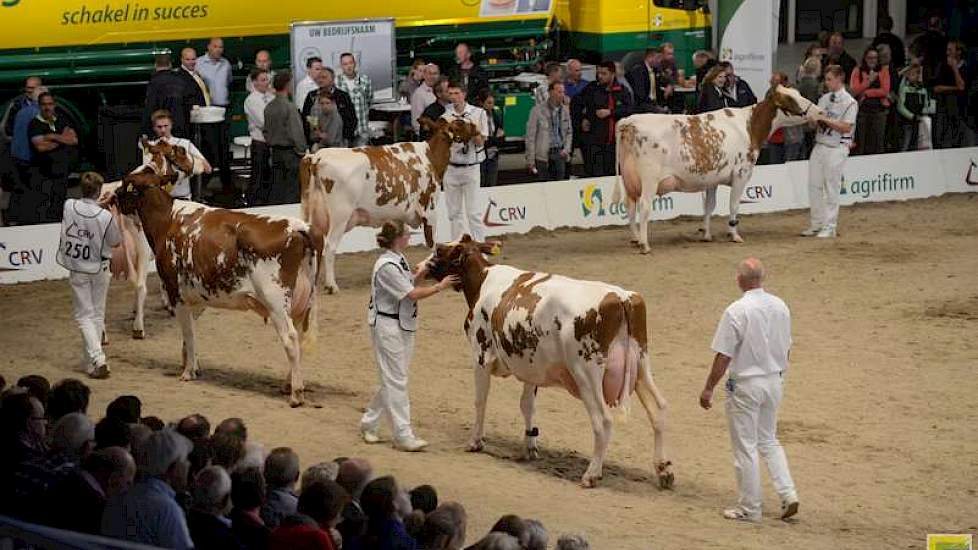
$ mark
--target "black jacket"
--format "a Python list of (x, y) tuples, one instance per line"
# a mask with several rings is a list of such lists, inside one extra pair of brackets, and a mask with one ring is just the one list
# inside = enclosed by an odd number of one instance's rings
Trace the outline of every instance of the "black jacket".
[(177, 137), (190, 138), (190, 111), (193, 104), (204, 105), (203, 95), (196, 83), (185, 71), (181, 71), (190, 81), (192, 88), (188, 87), (187, 80), (173, 70), (158, 71), (151, 76), (146, 92), (146, 101), (143, 119), (143, 132), (148, 136), (154, 135), (150, 117), (155, 110), (166, 109), (171, 113), (173, 123), (172, 134)]
[(745, 80), (736, 77), (736, 81), (734, 89), (734, 97), (729, 97), (729, 107), (746, 107), (757, 103), (757, 99), (749, 85)]
[(467, 76), (457, 63), (449, 73), (451, 79), (461, 84), (466, 90), (466, 95), (469, 102), (474, 102), (479, 91), (490, 87), (488, 74), (479, 64), (474, 63), (473, 68), (469, 70)]
[[(348, 93), (334, 86), (333, 90), (333, 94), (337, 109), (343, 122), (343, 138), (349, 142), (355, 138), (357, 130), (357, 122), (355, 110), (350, 97)], [(308, 139), (310, 143), (313, 141), (311, 137), (311, 130), (308, 124), (307, 118), (318, 100), (320, 89), (316, 89), (307, 94), (306, 98), (301, 110), (304, 128)]]
[(191, 510), (188, 514), (187, 521), (189, 531), (196, 550), (244, 550), (243, 546), (233, 531), (231, 527), (212, 515), (195, 510)]
[[(631, 94), (621, 85), (617, 82), (613, 82), (609, 88), (598, 81), (594, 81), (589, 83), (581, 93), (581, 100), (576, 107), (580, 110), (580, 116), (590, 124), (590, 131), (582, 133), (581, 144), (600, 145), (615, 144), (615, 128), (617, 121), (632, 114), (632, 103)], [(600, 109), (610, 109), (613, 113), (604, 119), (598, 118), (596, 112)], [(572, 103), (572, 109), (576, 106)]]
[(731, 106), (729, 97), (720, 90), (714, 85), (703, 86), (700, 92), (696, 110), (697, 114), (723, 109)]
[(655, 107), (659, 107), (665, 105), (665, 88), (671, 83), (669, 78), (663, 73), (657, 69), (653, 69), (655, 73), (656, 93), (656, 101), (652, 102), (649, 98), (650, 90), (650, 80), (649, 69), (644, 62), (635, 66), (626, 76), (627, 80), (631, 86), (634, 94), (634, 112), (653, 112)]
[(906, 59), (904, 43), (899, 37), (892, 33), (888, 32), (880, 32), (872, 43), (872, 47), (876, 47), (881, 44), (885, 44), (889, 46), (892, 52), (892, 56), (890, 65), (891, 69), (891, 74), (895, 72), (894, 68), (898, 70), (904, 67)]
[(187, 88), (190, 105), (198, 105), (202, 106), (206, 105), (206, 100), (203, 91), (190, 73), (181, 67), (173, 70), (173, 73), (179, 77), (184, 83)]
[(837, 59), (830, 59), (829, 54), (825, 54), (822, 58), (822, 67), (823, 71), (830, 65), (835, 64), (840, 65), (843, 70), (845, 75), (844, 80), (847, 84), (850, 74), (851, 76), (853, 70), (858, 64), (854, 58), (845, 51), (844, 50)]
[(47, 519), (46, 524), (56, 528), (96, 535), (101, 534), (101, 518), (106, 502), (106, 498), (99, 490), (92, 486), (78, 469), (66, 478), (53, 486), (44, 498), (46, 504), (43, 515)]

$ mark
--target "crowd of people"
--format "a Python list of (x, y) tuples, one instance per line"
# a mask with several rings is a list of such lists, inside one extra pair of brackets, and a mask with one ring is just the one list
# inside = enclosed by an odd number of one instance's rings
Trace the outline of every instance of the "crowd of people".
[(551, 536), (539, 521), (504, 514), (486, 535), (467, 547), (466, 508), (458, 502), (441, 502), (436, 488), (425, 484), (409, 490), (390, 475), (381, 475), (366, 459), (345, 457), (314, 463), (301, 470), (299, 455), (287, 446), (269, 449), (254, 440), (242, 418), (227, 418), (213, 427), (205, 416), (195, 413), (169, 424), (155, 416), (145, 416), (138, 396), (126, 395), (114, 399), (97, 422), (88, 412), (91, 389), (78, 379), (65, 379), (52, 386), (44, 377), (28, 374), (9, 388), (0, 376), (0, 445), (0, 514), (36, 524), (164, 548), (261, 550), (266, 549), (388, 549), (575, 550), (590, 548), (583, 534), (565, 534), (551, 544)]

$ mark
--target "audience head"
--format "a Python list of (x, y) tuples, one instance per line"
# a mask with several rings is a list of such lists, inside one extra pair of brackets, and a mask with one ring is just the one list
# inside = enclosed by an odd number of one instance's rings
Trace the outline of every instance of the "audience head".
[(154, 57), (154, 66), (157, 71), (166, 71), (172, 69), (172, 60), (170, 54), (166, 53), (161, 54), (156, 54)]
[(562, 68), (560, 64), (555, 62), (549, 62), (545, 67), (545, 75), (547, 76), (548, 82), (558, 82), (562, 80)]
[(616, 73), (616, 67), (614, 62), (610, 61), (603, 61), (598, 65), (597, 72), (598, 81), (603, 85), (607, 86), (608, 85), (615, 81)]
[(287, 94), (292, 80), (292, 75), (290, 71), (286, 69), (281, 71), (276, 74), (273, 80), (273, 86), (276, 92), (280, 94)]
[(699, 68), (705, 65), (711, 58), (711, 54), (706, 50), (696, 50), (692, 56), (694, 67)]
[(176, 431), (194, 442), (195, 444), (208, 441), (210, 435), (210, 425), (208, 420), (203, 415), (197, 414), (193, 414), (180, 420), (176, 427)]
[(353, 500), (359, 500), (362, 492), (367, 484), (373, 479), (373, 471), (371, 465), (365, 459), (359, 458), (350, 458), (340, 464), (336, 480), (351, 496)]
[(188, 456), (193, 446), (192, 442), (172, 429), (165, 429), (157, 432), (153, 432), (142, 442), (135, 446), (135, 460), (138, 472), (141, 476), (159, 478), (166, 482), (177, 492), (185, 490), (188, 478), (189, 463)]
[(306, 469), (301, 476), (300, 491), (318, 482), (325, 481), (336, 481), (337, 476), (339, 469), (339, 465), (335, 462), (322, 462), (311, 466)]
[(960, 61), (962, 59), (965, 49), (964, 43), (958, 40), (952, 40), (948, 42), (946, 49), (946, 54), (948, 59), (952, 59), (956, 61)]
[(138, 397), (131, 395), (123, 395), (112, 401), (106, 408), (106, 417), (120, 420), (126, 423), (134, 423), (139, 421), (142, 415), (142, 404)]
[(128, 490), (131, 485), (136, 472), (136, 466), (131, 454), (121, 447), (109, 447), (92, 452), (82, 461), (81, 468), (93, 476), (102, 488), (107, 497), (111, 497), (123, 493)]
[(159, 431), (165, 428), (165, 423), (159, 418), (155, 416), (147, 416), (140, 419), (139, 423), (144, 425), (150, 428), (153, 432)]
[(157, 138), (168, 138), (172, 137), (172, 116), (169, 110), (164, 109), (160, 109), (153, 112), (150, 117), (154, 133)]
[(518, 539), (508, 534), (500, 532), (491, 532), (474, 546), (478, 550), (524, 550)]
[(230, 510), (232, 485), (230, 476), (223, 467), (215, 465), (206, 467), (199, 472), (194, 480), (193, 493), (193, 507), (199, 511), (218, 516), (226, 515)]
[(420, 510), (426, 514), (433, 512), (438, 506), (438, 497), (435, 488), (427, 484), (416, 487), (410, 491), (410, 500), (412, 509)]
[(928, 21), (927, 27), (929, 31), (942, 32), (942, 20), (940, 16), (931, 16)]
[(264, 473), (268, 489), (292, 489), (299, 479), (300, 471), (299, 457), (291, 448), (285, 447), (280, 447), (272, 450), (265, 460)]
[(356, 65), (357, 65), (355, 56), (351, 52), (346, 52), (340, 55), (340, 63), (341, 69), (344, 75), (351, 78), (355, 76), (356, 70)]
[(835, 32), (830, 35), (828, 45), (829, 55), (839, 55), (844, 52), (844, 38), (842, 32)]
[(250, 468), (240, 469), (231, 474), (231, 500), (234, 508), (242, 510), (254, 510), (260, 508), (265, 502), (266, 486), (263, 473), (260, 468), (252, 467)]
[(90, 171), (82, 173), (79, 179), (81, 194), (82, 198), (97, 199), (101, 195), (101, 191), (104, 180), (100, 173)]
[(17, 382), (16, 386), (27, 390), (28, 395), (37, 398), (43, 406), (47, 407), (48, 396), (51, 388), (49, 381), (45, 377), (38, 375), (27, 375), (20, 378)]
[(561, 82), (553, 82), (549, 84), (548, 91), (549, 94), (548, 99), (552, 105), (559, 105), (563, 103), (566, 97), (564, 84)]
[(415, 58), (413, 62), (410, 70), (408, 74), (409, 78), (410, 78), (418, 82), (423, 80), (425, 75), (425, 70), (426, 62), (421, 58)]
[(879, 61), (878, 65), (881, 67), (890, 65), (892, 61), (892, 51), (889, 45), (881, 43), (882, 44), (878, 44), (876, 48), (878, 53)]
[(135, 449), (149, 438), (150, 435), (154, 433), (148, 426), (140, 423), (133, 423), (128, 425), (130, 432), (131, 447), (133, 451), (133, 455), (135, 458)]
[(433, 88), (436, 84), (440, 76), (440, 69), (438, 65), (433, 63), (429, 63), (424, 66), (424, 78), (425, 84)]
[(318, 523), (320, 527), (326, 530), (333, 528), (339, 522), (341, 509), (351, 500), (347, 491), (335, 482), (329, 480), (315, 483), (304, 489), (298, 499), (297, 512), (308, 516)]
[(463, 64), (471, 60), (471, 51), (468, 44), (461, 41), (455, 48), (455, 54), (456, 60), (459, 64)]
[(230, 471), (232, 471), (245, 454), (244, 442), (235, 435), (225, 432), (215, 432), (210, 441), (209, 447), (212, 464), (221, 466)]
[(449, 502), (440, 506), (425, 516), (419, 542), (423, 548), (434, 550), (460, 550), (464, 545), (467, 518), (463, 507), (459, 503)]
[(524, 550), (548, 550), (549, 534), (541, 522), (534, 519), (526, 519), (525, 523), (528, 535), (528, 539)]
[(821, 60), (818, 56), (811, 56), (806, 59), (802, 65), (801, 71), (804, 76), (815, 77), (820, 76), (822, 67)]
[(517, 539), (522, 547), (526, 546), (529, 535), (525, 521), (517, 515), (508, 514), (503, 516), (495, 523), (489, 532), (499, 532), (508, 534)]
[(25, 79), (24, 90), (24, 95), (29, 98), (33, 99), (36, 89), (42, 87), (42, 81), (40, 77), (36, 76), (30, 76)]
[(107, 416), (101, 420), (96, 424), (94, 429), (96, 445), (96, 450), (99, 450), (111, 447), (119, 447), (128, 451), (132, 449), (132, 439), (130, 427), (130, 423), (124, 422), (118, 419)]
[(576, 83), (581, 80), (582, 74), (582, 65), (580, 61), (572, 58), (567, 61), (566, 67), (568, 80)]
[(255, 58), (255, 67), (266, 71), (270, 71), (272, 64), (270, 53), (266, 50), (262, 49), (257, 52)]
[(398, 511), (396, 502), (400, 491), (394, 476), (383, 476), (370, 481), (363, 489), (359, 501), (364, 513), (371, 522), (383, 522), (395, 517)]
[(222, 38), (218, 37), (212, 37), (209, 41), (207, 46), (207, 50), (208, 56), (215, 60), (219, 59), (223, 56), (224, 48), (224, 44)]
[(8, 445), (11, 440), (18, 438), (27, 438), (35, 443), (44, 442), (46, 435), (47, 421), (43, 406), (39, 400), (23, 390), (18, 392), (10, 391), (4, 395), (0, 409), (0, 430), (5, 440), (4, 445)]
[(862, 56), (861, 68), (864, 72), (877, 71), (879, 68), (880, 63), (879, 54), (875, 47), (867, 47)]
[(790, 86), (790, 82), (789, 78), (785, 72), (779, 71), (774, 71), (769, 81), (770, 87), (776, 87), (780, 85), (786, 87)]
[(191, 47), (186, 47), (181, 50), (181, 63), (182, 67), (188, 71), (192, 72), (195, 71), (197, 54), (195, 49)]
[(888, 15), (883, 15), (879, 18), (878, 23), (879, 27), (882, 32), (891, 32), (893, 28), (894, 24), (893, 18)]
[(581, 534), (564, 534), (557, 539), (556, 550), (590, 550), (590, 546), (586, 537)]
[(438, 77), (438, 79), (435, 85), (434, 90), (437, 100), (444, 104), (446, 104), (450, 102), (449, 88), (450, 80), (447, 76), (443, 75)]
[(466, 103), (466, 91), (460, 82), (452, 80), (448, 85), (448, 92), (451, 103), (457, 107), (463, 107)]
[(90, 388), (79, 380), (75, 379), (65, 379), (54, 385), (49, 394), (47, 409), (48, 418), (54, 423), (63, 416), (74, 412), (87, 413), (90, 395)]
[(703, 80), (703, 85), (712, 85), (718, 88), (723, 88), (726, 84), (726, 73), (724, 69), (718, 65), (709, 70)]
[(922, 66), (918, 63), (913, 63), (909, 65), (904, 74), (908, 81), (918, 84), (922, 82)]
[(214, 431), (215, 434), (225, 433), (239, 438), (242, 442), (246, 442), (248, 438), (247, 428), (241, 418), (233, 417), (221, 421), (216, 427)]
[(53, 452), (66, 454), (78, 458), (85, 458), (95, 447), (95, 432), (94, 425), (88, 417), (81, 413), (70, 413), (61, 417), (54, 425), (51, 431), (51, 448)]

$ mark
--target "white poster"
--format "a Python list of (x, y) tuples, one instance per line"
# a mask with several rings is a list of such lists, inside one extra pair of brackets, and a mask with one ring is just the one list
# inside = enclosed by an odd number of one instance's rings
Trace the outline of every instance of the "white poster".
[(772, 0), (720, 0), (718, 20), (720, 39), (720, 59), (733, 64), (736, 75), (747, 82), (757, 97), (762, 98), (769, 88), (769, 82), (773, 69), (773, 64), (776, 18)]
[(539, 14), (546, 14), (550, 12), (552, 4), (557, 0), (482, 0), (480, 11), (480, 17), (509, 16), (516, 15)]
[(291, 54), (294, 83), (301, 81), (305, 76), (306, 61), (312, 57), (318, 57), (338, 75), (342, 72), (339, 57), (344, 53), (352, 53), (357, 61), (358, 72), (369, 77), (373, 85), (375, 102), (394, 101), (396, 52), (395, 47), (395, 19), (366, 19), (357, 21), (296, 22), (291, 25)]

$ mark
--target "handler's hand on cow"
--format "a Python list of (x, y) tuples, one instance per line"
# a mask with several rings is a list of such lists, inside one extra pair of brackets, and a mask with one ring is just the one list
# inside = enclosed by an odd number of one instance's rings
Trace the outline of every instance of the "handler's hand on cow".
[(443, 279), (436, 285), (440, 290), (444, 290), (453, 286), (461, 283), (461, 278), (457, 275), (449, 275)]
[(705, 410), (711, 409), (712, 405), (713, 389), (704, 389), (699, 399), (700, 406)]
[(595, 114), (598, 118), (603, 119), (608, 117), (612, 114), (610, 109), (596, 109)]

